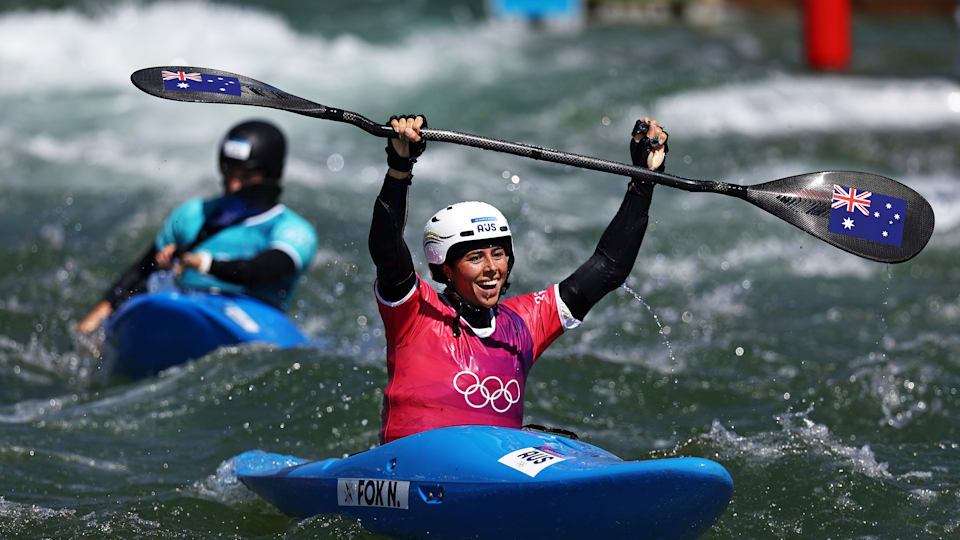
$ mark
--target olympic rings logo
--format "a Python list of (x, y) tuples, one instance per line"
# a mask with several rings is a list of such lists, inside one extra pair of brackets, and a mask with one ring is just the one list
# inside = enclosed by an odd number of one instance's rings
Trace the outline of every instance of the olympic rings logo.
[[(506, 412), (514, 404), (520, 401), (520, 385), (518, 381), (512, 378), (505, 385), (502, 380), (496, 376), (488, 376), (481, 382), (478, 375), (468, 370), (464, 370), (455, 375), (453, 382), (455, 389), (464, 396), (465, 401), (470, 407), (478, 409), (490, 405), (493, 410), (500, 413)], [(474, 382), (463, 388), (458, 384), (461, 376), (473, 377)], [(478, 404), (471, 400), (471, 396), (478, 393), (484, 402)], [(496, 401), (502, 399), (506, 401), (506, 406), (502, 408), (498, 407)], [(492, 387), (497, 388), (493, 390), (487, 387), (489, 381), (493, 381)]]

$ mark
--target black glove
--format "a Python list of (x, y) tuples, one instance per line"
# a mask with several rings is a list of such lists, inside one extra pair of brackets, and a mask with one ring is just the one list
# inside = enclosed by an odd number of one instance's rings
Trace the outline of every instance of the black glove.
[[(630, 152), (633, 165), (646, 168), (647, 166), (647, 158), (657, 144), (655, 139), (651, 139), (646, 136), (650, 125), (642, 120), (638, 120), (635, 125), (631, 135), (630, 148)], [(663, 172), (665, 168), (665, 159), (659, 168), (655, 169), (659, 172)], [(669, 150), (668, 143), (664, 142), (664, 151), (666, 154)], [(642, 138), (638, 143), (634, 138), (638, 136)], [(669, 141), (669, 134), (663, 130), (666, 135)]]
[[(424, 152), (426, 145), (426, 140), (422, 138), (418, 142), (408, 141), (409, 153), (410, 157), (403, 157), (398, 154), (394, 148), (392, 142), (388, 139), (385, 150), (387, 154), (387, 162), (389, 167), (395, 170), (403, 172), (410, 172), (416, 162), (418, 157)], [(417, 115), (423, 117), (422, 129), (428, 127), (427, 120), (424, 115), (419, 115), (411, 114), (409, 115), (395, 115), (391, 116), (386, 125), (390, 125), (391, 121), (400, 118), (415, 118)]]

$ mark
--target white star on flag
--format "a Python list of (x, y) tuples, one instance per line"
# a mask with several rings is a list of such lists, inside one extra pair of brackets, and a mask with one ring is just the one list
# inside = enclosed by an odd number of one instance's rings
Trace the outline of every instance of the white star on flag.
[(842, 224), (845, 229), (852, 229), (854, 226), (854, 221), (850, 218), (845, 218)]

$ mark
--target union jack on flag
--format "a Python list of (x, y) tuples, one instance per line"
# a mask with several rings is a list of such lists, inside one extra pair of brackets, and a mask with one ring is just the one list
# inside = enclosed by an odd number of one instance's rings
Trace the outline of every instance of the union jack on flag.
[(162, 77), (164, 81), (170, 80), (189, 81), (201, 82), (202, 78), (200, 72), (191, 72), (189, 73), (181, 71), (174, 72), (172, 71), (162, 70)]
[(863, 191), (859, 192), (852, 187), (847, 190), (842, 186), (834, 184), (834, 189), (831, 207), (835, 209), (846, 206), (846, 211), (851, 213), (857, 210), (864, 215), (869, 215), (867, 208), (871, 206), (870, 197), (874, 194), (869, 191)]

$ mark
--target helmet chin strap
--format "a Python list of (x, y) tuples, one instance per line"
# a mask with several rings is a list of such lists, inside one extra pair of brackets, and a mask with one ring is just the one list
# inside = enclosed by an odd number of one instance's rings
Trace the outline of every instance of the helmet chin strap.
[(452, 331), (454, 338), (459, 338), (462, 332), (460, 322), (460, 318), (463, 314), (463, 306), (467, 304), (467, 303), (452, 285), (448, 285), (445, 289), (443, 294), (448, 297), (455, 310), (455, 314)]
[[(455, 317), (453, 323), (453, 335), (456, 339), (461, 335), (462, 331), (460, 320), (461, 317), (465, 318), (471, 325), (478, 328), (485, 327), (489, 327), (490, 323), (488, 308), (484, 308), (476, 306), (467, 301), (453, 285), (448, 282), (443, 294), (449, 298), (455, 310)], [(491, 309), (496, 313), (499, 303), (504, 293), (509, 287), (509, 277), (510, 271), (508, 271), (503, 285), (498, 293), (497, 302)], [(482, 322), (487, 324), (478, 324)]]

